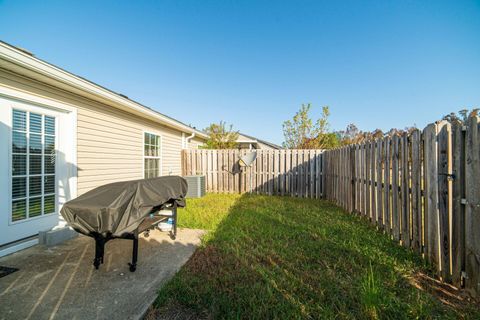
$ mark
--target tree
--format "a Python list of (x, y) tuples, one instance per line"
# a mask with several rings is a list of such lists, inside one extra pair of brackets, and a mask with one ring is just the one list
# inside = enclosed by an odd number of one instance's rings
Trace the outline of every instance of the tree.
[(311, 107), (311, 103), (307, 104), (302, 104), (301, 108), (295, 115), (292, 120), (288, 120), (283, 123), (283, 131), (285, 139), (283, 146), (290, 149), (327, 149), (335, 147), (337, 141), (336, 136), (328, 132), (329, 128), (328, 117), (330, 114), (328, 106), (322, 107), (322, 115), (314, 124), (309, 114)]
[(237, 144), (237, 140), (239, 135), (238, 131), (233, 131), (233, 125), (230, 125), (228, 130), (226, 127), (226, 123), (222, 121), (218, 123), (213, 123), (208, 127), (204, 130), (209, 137), (205, 144), (205, 149), (231, 149), (236, 148)]
[(365, 133), (359, 130), (357, 126), (352, 123), (348, 125), (344, 131), (338, 131), (337, 134), (339, 138), (341, 146), (342, 145), (346, 145), (358, 143), (364, 140), (365, 136)]
[(460, 120), (464, 122), (467, 122), (469, 117), (473, 116), (477, 116), (480, 110), (479, 108), (472, 108), (471, 110), (467, 109), (463, 109), (459, 111), (457, 115), (454, 111), (444, 117), (443, 119), (449, 121)]
[[(345, 146), (345, 145), (356, 144), (361, 143), (367, 141), (373, 141), (380, 138), (384, 137), (385, 135), (381, 129), (377, 129), (371, 132), (367, 132), (359, 130), (357, 126), (353, 124), (349, 124), (345, 130), (336, 132), (339, 138), (340, 145)], [(391, 136), (395, 134), (400, 134), (405, 131), (410, 132), (416, 127), (409, 127), (404, 130), (392, 129), (385, 134)]]

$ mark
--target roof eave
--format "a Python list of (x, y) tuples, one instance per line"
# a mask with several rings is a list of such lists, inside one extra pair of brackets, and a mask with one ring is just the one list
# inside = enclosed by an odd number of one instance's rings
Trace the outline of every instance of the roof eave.
[(76, 89), (75, 93), (84, 93), (88, 98), (97, 97), (103, 102), (113, 106), (155, 121), (172, 128), (189, 133), (195, 133), (195, 136), (206, 139), (209, 137), (204, 133), (167, 116), (163, 115), (140, 104), (134, 101), (124, 97), (114, 92), (82, 78), (24, 52), (12, 46), (0, 41), (0, 59), (38, 74)]

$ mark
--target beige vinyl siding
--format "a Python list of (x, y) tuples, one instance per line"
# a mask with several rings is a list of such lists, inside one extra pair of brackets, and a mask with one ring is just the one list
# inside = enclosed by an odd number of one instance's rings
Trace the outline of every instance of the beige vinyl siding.
[(205, 140), (197, 137), (195, 137), (189, 141), (188, 146), (189, 149), (197, 149), (205, 143)]
[(110, 182), (143, 178), (144, 131), (161, 136), (161, 161), (162, 175), (181, 175), (181, 132), (135, 116), (119, 110), (105, 106), (91, 105), (87, 108), (78, 108), (78, 146), (78, 166), (80, 170), (78, 174), (78, 190), (80, 194), (87, 191), (96, 186)]
[[(144, 131), (162, 136), (162, 165), (162, 175), (181, 175), (181, 161), (182, 133), (178, 131), (118, 109), (86, 99), (74, 94), (42, 84), (36, 81), (15, 75), (7, 71), (0, 69), (0, 85), (21, 90), (77, 107), (77, 141), (78, 195), (100, 185), (118, 181), (143, 178), (143, 147)], [(190, 143), (193, 147), (202, 142), (197, 139)]]

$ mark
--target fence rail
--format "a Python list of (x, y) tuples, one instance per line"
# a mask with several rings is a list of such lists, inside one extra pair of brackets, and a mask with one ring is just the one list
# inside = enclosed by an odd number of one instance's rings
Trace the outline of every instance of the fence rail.
[(474, 115), (465, 123), (458, 121), (441, 121), (428, 125), (423, 131), (419, 130), (327, 151), (315, 150), (257, 150), (257, 158), (250, 168), (239, 168), (238, 159), (249, 151), (242, 150), (184, 150), (182, 163), (183, 175), (206, 175), (207, 192), (241, 193), (250, 191), (262, 194), (317, 198), (322, 198), (333, 201), (348, 211), (367, 217), (379, 228), (401, 244), (421, 254), (436, 266), (439, 277), (444, 281), (465, 289), (474, 296), (480, 295), (480, 119)]

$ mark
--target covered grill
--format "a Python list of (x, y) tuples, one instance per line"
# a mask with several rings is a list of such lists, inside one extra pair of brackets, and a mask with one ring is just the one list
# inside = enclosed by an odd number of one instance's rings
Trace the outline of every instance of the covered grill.
[[(176, 176), (166, 176), (157, 178), (120, 182), (100, 186), (64, 204), (61, 213), (70, 226), (78, 232), (94, 238), (96, 243), (94, 265), (97, 270), (103, 260), (105, 243), (111, 239), (120, 238), (133, 240), (132, 262), (130, 264), (130, 271), (135, 271), (138, 253), (138, 235), (143, 232), (147, 233), (161, 222), (170, 218), (174, 219), (171, 233), (172, 239), (176, 238), (177, 212), (177, 207), (184, 207), (187, 190), (187, 183), (183, 178)], [(165, 210), (169, 210), (171, 214), (165, 214)]]

